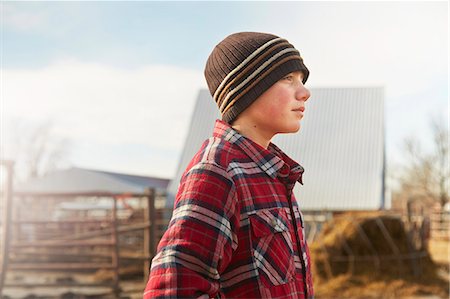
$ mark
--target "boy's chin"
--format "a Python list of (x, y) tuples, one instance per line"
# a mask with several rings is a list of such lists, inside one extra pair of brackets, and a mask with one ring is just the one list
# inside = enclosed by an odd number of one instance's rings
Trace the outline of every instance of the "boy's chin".
[(294, 124), (296, 125), (292, 127), (291, 133), (295, 133), (299, 131), (301, 127), (301, 125), (299, 121), (298, 123)]
[(284, 130), (278, 133), (286, 133), (284, 134), (293, 133), (298, 133), (296, 132), (300, 131), (301, 126), (300, 125), (299, 123), (298, 126), (294, 126), (289, 128), (287, 128)]

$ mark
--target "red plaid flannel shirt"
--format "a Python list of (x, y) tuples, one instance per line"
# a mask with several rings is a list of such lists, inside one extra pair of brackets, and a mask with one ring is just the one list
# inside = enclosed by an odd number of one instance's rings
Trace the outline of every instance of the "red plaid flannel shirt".
[(267, 150), (241, 135), (224, 122), (216, 120), (213, 137), (206, 141), (190, 163), (182, 177), (176, 198), (173, 215), (168, 228), (159, 244), (157, 253), (152, 262), (150, 275), (144, 294), (144, 298), (194, 298), (206, 294), (211, 298), (313, 298), (313, 290), (310, 266), (310, 254), (305, 238), (303, 219), (292, 191), (296, 182), (301, 182), (303, 168), (271, 143)]

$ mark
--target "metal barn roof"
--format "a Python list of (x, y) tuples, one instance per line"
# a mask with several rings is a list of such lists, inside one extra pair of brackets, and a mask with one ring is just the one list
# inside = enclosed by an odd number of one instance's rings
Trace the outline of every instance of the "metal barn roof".
[(102, 171), (79, 168), (71, 168), (66, 170), (62, 170), (51, 173), (39, 178), (34, 178), (19, 184), (13, 188), (15, 193), (52, 194), (77, 194), (100, 193), (106, 193), (119, 194), (126, 193), (143, 194), (147, 188), (155, 188), (161, 191), (167, 188), (169, 180), (165, 179)]
[[(295, 134), (279, 134), (272, 141), (306, 169), (303, 178), (303, 186), (297, 184), (294, 191), (299, 204), (303, 210), (371, 210), (384, 208), (384, 89), (380, 87), (361, 87), (357, 88), (311, 88), (311, 97), (306, 104), (306, 112), (299, 132)], [(203, 141), (211, 136), (215, 120), (220, 117), (218, 110), (208, 91), (202, 90), (199, 94), (188, 134), (175, 177), (169, 184), (168, 191), (171, 196), (168, 204), (172, 205), (181, 176), (190, 160), (197, 151)]]

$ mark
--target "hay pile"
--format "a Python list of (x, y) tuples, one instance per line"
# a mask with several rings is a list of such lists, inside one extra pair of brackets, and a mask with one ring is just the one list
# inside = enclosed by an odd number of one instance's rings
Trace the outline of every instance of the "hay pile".
[[(413, 296), (434, 295), (444, 298), (449, 298), (448, 282), (437, 275), (438, 267), (433, 262), (426, 250), (414, 248), (408, 240), (408, 235), (400, 218), (381, 212), (351, 212), (337, 216), (330, 222), (326, 224), (317, 240), (310, 246), (313, 264), (314, 285), (317, 298), (336, 298), (337, 293), (339, 298), (407, 298)], [(407, 256), (414, 252), (422, 254), (414, 259), (398, 259), (397, 256)], [(380, 227), (380, 221), (391, 237), (392, 244), (388, 241)], [(353, 263), (348, 257), (355, 256)], [(364, 237), (360, 230), (364, 231), (367, 238)], [(371, 258), (375, 256), (379, 256), (378, 260)], [(395, 243), (396, 251), (391, 247)]]

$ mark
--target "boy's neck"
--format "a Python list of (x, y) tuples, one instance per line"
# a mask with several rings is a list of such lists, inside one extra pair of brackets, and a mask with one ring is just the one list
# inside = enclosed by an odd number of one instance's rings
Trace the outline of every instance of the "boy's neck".
[(274, 135), (268, 134), (264, 134), (266, 133), (259, 128), (258, 129), (257, 125), (245, 123), (235, 123), (231, 125), (231, 127), (245, 137), (250, 139), (264, 148), (267, 149), (270, 143), (273, 136)]

